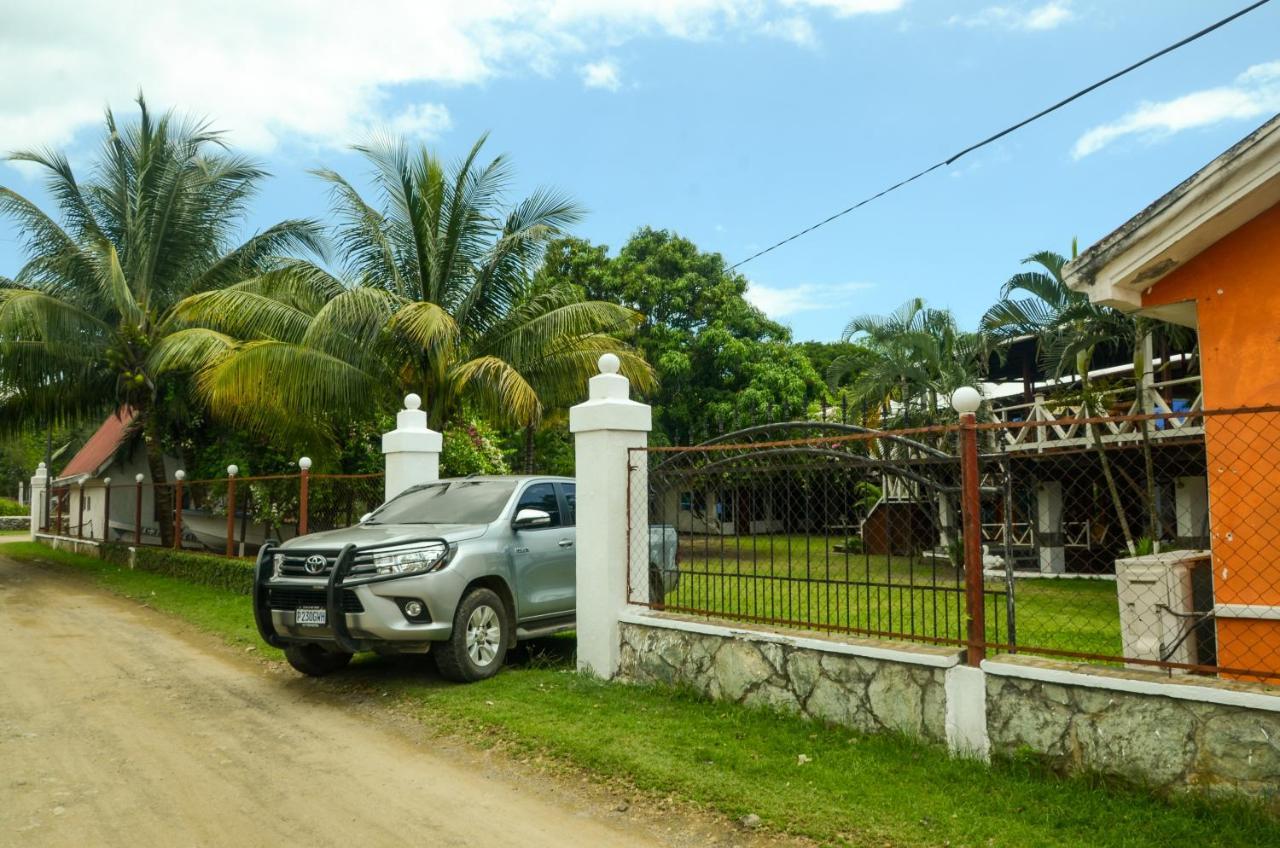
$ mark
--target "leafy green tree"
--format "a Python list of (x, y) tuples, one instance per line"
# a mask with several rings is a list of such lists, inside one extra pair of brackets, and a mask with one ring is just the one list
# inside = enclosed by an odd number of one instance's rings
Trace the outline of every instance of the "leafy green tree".
[(635, 330), (634, 343), (658, 372), (658, 388), (651, 396), (655, 410), (656, 438), (671, 441), (699, 441), (722, 430), (786, 416), (802, 416), (823, 391), (821, 379), (802, 350), (792, 344), (789, 329), (767, 318), (746, 300), (747, 279), (728, 270), (721, 255), (701, 251), (690, 241), (663, 229), (642, 228), (611, 258), (606, 248), (573, 238), (553, 241), (539, 276), (540, 285), (575, 285), (591, 298), (613, 302), (639, 312), (644, 318)]
[(301, 261), (229, 288), (191, 297), (177, 307), (182, 317), (200, 329), (164, 351), (178, 362), (197, 362), (199, 384), (213, 411), (256, 432), (277, 433), (300, 427), (333, 436), (336, 424), (378, 410), (397, 409), (406, 392), (420, 392), (433, 427), (448, 428), (467, 407), (514, 426), (536, 424), (546, 408), (580, 398), (602, 352), (618, 353), (625, 373), (644, 388), (652, 385), (651, 369), (617, 336), (640, 320), (633, 310), (587, 298), (573, 285), (535, 285), (533, 278), (547, 241), (581, 216), (578, 206), (562, 194), (543, 188), (508, 207), (504, 200), (514, 176), (505, 156), (481, 163), (482, 136), (460, 162), (448, 167), (429, 151), (389, 139), (356, 148), (372, 166), (375, 197), (367, 200), (341, 175), (324, 169), (317, 174), (332, 188), (333, 212), (339, 222), (333, 235), (344, 266), (340, 275)]
[[(51, 150), (18, 152), (9, 159), (33, 164), (47, 175), (47, 187), (62, 222), (10, 188), (0, 187), (0, 213), (16, 223), (28, 260), (13, 278), (0, 280), (0, 426), (13, 429), (58, 419), (100, 417), (122, 405), (133, 407), (140, 421), (152, 482), (163, 482), (163, 422), (186, 397), (169, 369), (175, 362), (158, 352), (188, 338), (176, 307), (187, 297), (223, 289), (278, 265), (281, 253), (319, 250), (319, 226), (311, 220), (286, 220), (236, 244), (248, 205), (266, 175), (258, 164), (226, 150), (220, 134), (205, 124), (167, 113), (156, 119), (139, 96), (139, 120), (122, 126), (108, 110), (103, 144), (86, 181), (78, 179), (65, 155)], [(170, 540), (168, 489), (162, 487), (156, 500), (158, 524)], [(199, 339), (204, 346), (227, 345), (225, 336)]]

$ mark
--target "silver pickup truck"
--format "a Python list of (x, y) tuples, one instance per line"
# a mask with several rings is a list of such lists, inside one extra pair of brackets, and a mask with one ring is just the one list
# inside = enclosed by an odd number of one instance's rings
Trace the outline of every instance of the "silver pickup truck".
[[(410, 488), (366, 516), (357, 526), (294, 538), (282, 544), (264, 544), (257, 559), (253, 598), (256, 625), (266, 643), (283, 649), (292, 667), (307, 675), (323, 675), (345, 667), (355, 652), (370, 650), (382, 653), (432, 653), (443, 677), (459, 681), (476, 681), (496, 674), (514, 642), (574, 628), (575, 608), (575, 484), (572, 478), (525, 476), (455, 478)], [(669, 526), (650, 527), (650, 594), (660, 596), (675, 590), (678, 579), (676, 530)]]

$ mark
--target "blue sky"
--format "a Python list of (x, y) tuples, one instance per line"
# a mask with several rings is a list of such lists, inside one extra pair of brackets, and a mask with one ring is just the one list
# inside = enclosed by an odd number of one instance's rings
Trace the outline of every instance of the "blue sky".
[[(208, 116), (273, 173), (249, 226), (326, 212), (324, 190), (306, 171), (321, 164), (359, 178), (363, 165), (343, 147), (389, 126), (455, 157), (488, 129), (490, 151), (511, 154), (521, 177), (516, 193), (544, 183), (570, 191), (591, 211), (576, 233), (615, 249), (642, 224), (670, 228), (734, 262), (1244, 5), (1244, 0), (996, 0), (585, 0), (341, 3), (297, 0), (153, 5), (117, 0), (51, 0), (17, 5), (0, 35), (0, 148), (58, 145), (83, 164), (94, 147), (104, 105), (125, 111), (138, 86), (156, 103)], [(745, 267), (754, 301), (805, 339), (833, 340), (851, 315), (888, 311), (916, 294), (974, 323), (1023, 256), (1041, 248), (1068, 252), (1073, 235), (1086, 247), (1280, 109), (1280, 7), (1277, 2), (1014, 135)], [(0, 274), (13, 274), (21, 258), (11, 226), (0, 223)], [(0, 165), (0, 183), (40, 199), (39, 184), (28, 171)]]

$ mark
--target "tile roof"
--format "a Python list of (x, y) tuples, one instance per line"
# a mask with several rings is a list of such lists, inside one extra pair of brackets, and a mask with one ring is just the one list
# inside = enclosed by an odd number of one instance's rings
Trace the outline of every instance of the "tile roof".
[(61, 471), (55, 482), (68, 478), (81, 476), (96, 477), (111, 461), (132, 430), (137, 415), (132, 408), (125, 405), (105, 419), (99, 428)]

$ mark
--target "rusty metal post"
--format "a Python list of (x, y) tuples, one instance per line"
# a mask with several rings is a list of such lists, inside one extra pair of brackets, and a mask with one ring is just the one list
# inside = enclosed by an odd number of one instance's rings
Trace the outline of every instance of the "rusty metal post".
[(183, 481), (186, 473), (180, 469), (175, 472), (174, 510), (174, 533), (173, 548), (180, 551), (182, 546), (183, 490)]
[(303, 456), (299, 461), (300, 474), (299, 489), (299, 512), (298, 535), (308, 535), (309, 490), (309, 473), (312, 463), (311, 458)]
[(63, 498), (61, 492), (55, 491), (55, 497), (57, 498), (56, 513), (56, 524), (54, 534), (58, 536), (62, 535), (63, 525)]
[(76, 536), (79, 540), (83, 538), (83, 520), (84, 504), (83, 481), (78, 484), (77, 515), (77, 527)]
[(967, 663), (977, 667), (985, 657), (985, 611), (984, 606), (979, 474), (976, 417), (971, 411), (960, 415), (961, 489), (962, 528), (968, 628), (967, 633)]
[(135, 478), (136, 485), (135, 502), (135, 519), (134, 542), (135, 546), (141, 546), (142, 527), (141, 522), (142, 518), (143, 486), (144, 474), (138, 473)]
[(229, 557), (234, 556), (235, 552), (234, 541), (235, 519), (235, 494), (236, 476), (239, 468), (234, 464), (227, 467), (228, 480), (227, 497), (227, 527), (225, 555)]
[(104, 479), (104, 501), (103, 514), (104, 518), (102, 530), (102, 542), (109, 542), (110, 509), (111, 495), (111, 478), (108, 477)]

